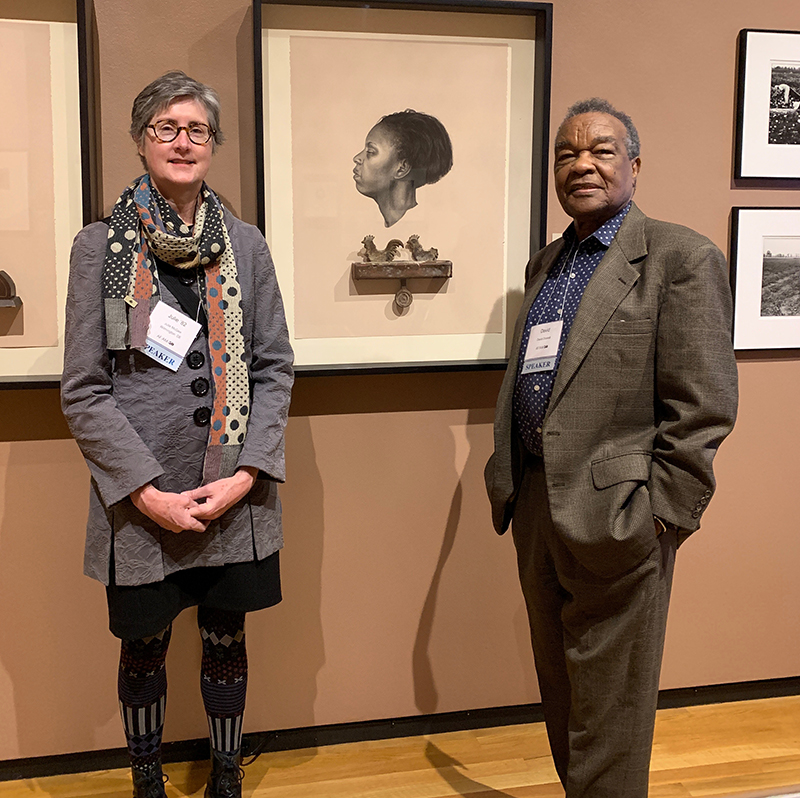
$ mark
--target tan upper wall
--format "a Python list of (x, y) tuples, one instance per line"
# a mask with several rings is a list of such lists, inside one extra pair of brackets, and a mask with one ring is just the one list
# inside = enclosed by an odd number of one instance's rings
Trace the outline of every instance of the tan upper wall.
[[(500, 380), (498, 373), (301, 378), (297, 384), (287, 436), (288, 482), (283, 492), (287, 547), (282, 556), (285, 602), (247, 621), (251, 670), (246, 729), (256, 730), (520, 703), (538, 699), (510, 540), (493, 534), (480, 473), (491, 448), (491, 410)], [(56, 391), (6, 390), (0, 398), (0, 759), (123, 745), (115, 698), (116, 643), (106, 630), (103, 589), (80, 575), (88, 473), (59, 416)], [(683, 0), (554, 0), (553, 129), (571, 101), (599, 93), (633, 115), (643, 139), (643, 167), (636, 200), (647, 213), (704, 231), (726, 251), (732, 205), (799, 205), (800, 194), (790, 188), (736, 189), (731, 182), (736, 36), (740, 27), (800, 29), (800, 4), (777, 0), (700, 3)], [(741, 408), (738, 426), (718, 457), (719, 489), (701, 530), (679, 553), (662, 686), (671, 687), (799, 675), (800, 647), (796, 618), (800, 595), (796, 564), (800, 551), (792, 486), (800, 465), (800, 434), (794, 412), (800, 381), (800, 364), (788, 354), (781, 360), (740, 358)], [(175, 66), (220, 89), (228, 142), (217, 154), (210, 178), (235, 210), (254, 222), (254, 161), (250, 5), (246, 0), (141, 0), (135, 4), (96, 0), (99, 29), (105, 205), (109, 206), (140, 166), (126, 132), (131, 99), (147, 81)], [(169, 659), (170, 695), (167, 738), (192, 738), (205, 734), (198, 687), (199, 645), (190, 612), (178, 620)], [(566, 222), (551, 193), (549, 233), (560, 231)]]

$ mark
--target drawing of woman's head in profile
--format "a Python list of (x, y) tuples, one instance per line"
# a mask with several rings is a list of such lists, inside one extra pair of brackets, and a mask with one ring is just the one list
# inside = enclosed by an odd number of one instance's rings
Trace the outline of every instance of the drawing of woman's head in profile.
[(367, 135), (363, 150), (354, 156), (353, 176), (357, 190), (362, 194), (375, 200), (384, 219), (385, 227), (392, 227), (410, 208), (417, 206), (416, 189), (436, 182), (449, 172), (453, 164), (453, 154), (450, 138), (443, 124), (434, 116), (408, 109), (404, 111), (383, 116)]

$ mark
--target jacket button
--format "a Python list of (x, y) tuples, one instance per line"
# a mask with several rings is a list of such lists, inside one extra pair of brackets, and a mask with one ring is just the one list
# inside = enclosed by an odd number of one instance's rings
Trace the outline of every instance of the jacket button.
[(196, 396), (201, 397), (207, 395), (210, 385), (207, 379), (200, 377), (192, 381), (191, 386), (192, 393)]
[(705, 496), (704, 496), (700, 498), (699, 502), (702, 506), (703, 505), (707, 504), (708, 500), (709, 499)]
[(712, 496), (712, 491), (709, 489), (708, 488), (705, 492), (704, 496), (708, 499), (709, 498)]
[(187, 365), (192, 369), (199, 369), (205, 364), (205, 357), (202, 352), (195, 350), (188, 353), (186, 360)]
[(696, 510), (692, 513), (692, 517), (695, 518), (697, 518), (701, 515), (700, 511)]
[(183, 285), (188, 286), (194, 285), (197, 280), (197, 275), (193, 272), (182, 272), (179, 277), (179, 280)]
[(197, 426), (206, 426), (210, 423), (211, 415), (211, 410), (207, 407), (200, 407), (195, 410), (193, 416), (194, 421)]

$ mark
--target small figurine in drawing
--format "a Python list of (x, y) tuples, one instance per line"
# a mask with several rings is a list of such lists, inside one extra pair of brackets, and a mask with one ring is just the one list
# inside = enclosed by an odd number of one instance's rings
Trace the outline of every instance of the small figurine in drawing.
[(452, 143), (444, 126), (437, 118), (427, 114), (409, 109), (384, 116), (367, 134), (364, 149), (354, 156), (353, 176), (357, 190), (377, 203), (387, 228), (400, 220), (407, 211), (417, 205), (416, 190), (425, 185), (435, 183), (451, 170), (453, 163)]
[(423, 261), (428, 262), (437, 261), (438, 257), (438, 248), (432, 247), (427, 250), (423, 248), (419, 240), (419, 236), (415, 234), (410, 236), (406, 244), (407, 248), (411, 254), (414, 261), (421, 262)]
[(356, 253), (363, 261), (352, 263), (352, 279), (356, 283), (362, 280), (400, 280), (400, 288), (395, 295), (394, 301), (399, 309), (406, 309), (411, 305), (413, 298), (407, 281), (413, 279), (448, 279), (452, 277), (453, 263), (449, 260), (439, 260), (438, 248), (424, 249), (417, 234), (412, 234), (404, 245), (399, 239), (391, 239), (384, 249), (378, 249), (375, 244), (373, 235), (366, 235), (362, 241), (363, 247)]
[(403, 248), (403, 242), (398, 239), (392, 239), (388, 242), (386, 247), (382, 250), (377, 248), (374, 243), (374, 235), (368, 235), (362, 240), (363, 248), (358, 252), (358, 256), (362, 258), (364, 262), (377, 263), (387, 263), (393, 260), (396, 256), (398, 250)]

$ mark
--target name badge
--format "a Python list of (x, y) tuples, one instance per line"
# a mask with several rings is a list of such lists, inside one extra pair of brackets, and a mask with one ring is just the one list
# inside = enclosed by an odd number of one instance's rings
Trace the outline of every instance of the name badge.
[(563, 319), (543, 324), (536, 325), (531, 329), (522, 369), (522, 374), (550, 371), (555, 367), (563, 325)]
[(196, 336), (201, 327), (199, 323), (160, 300), (151, 313), (144, 353), (173, 371), (177, 371)]

